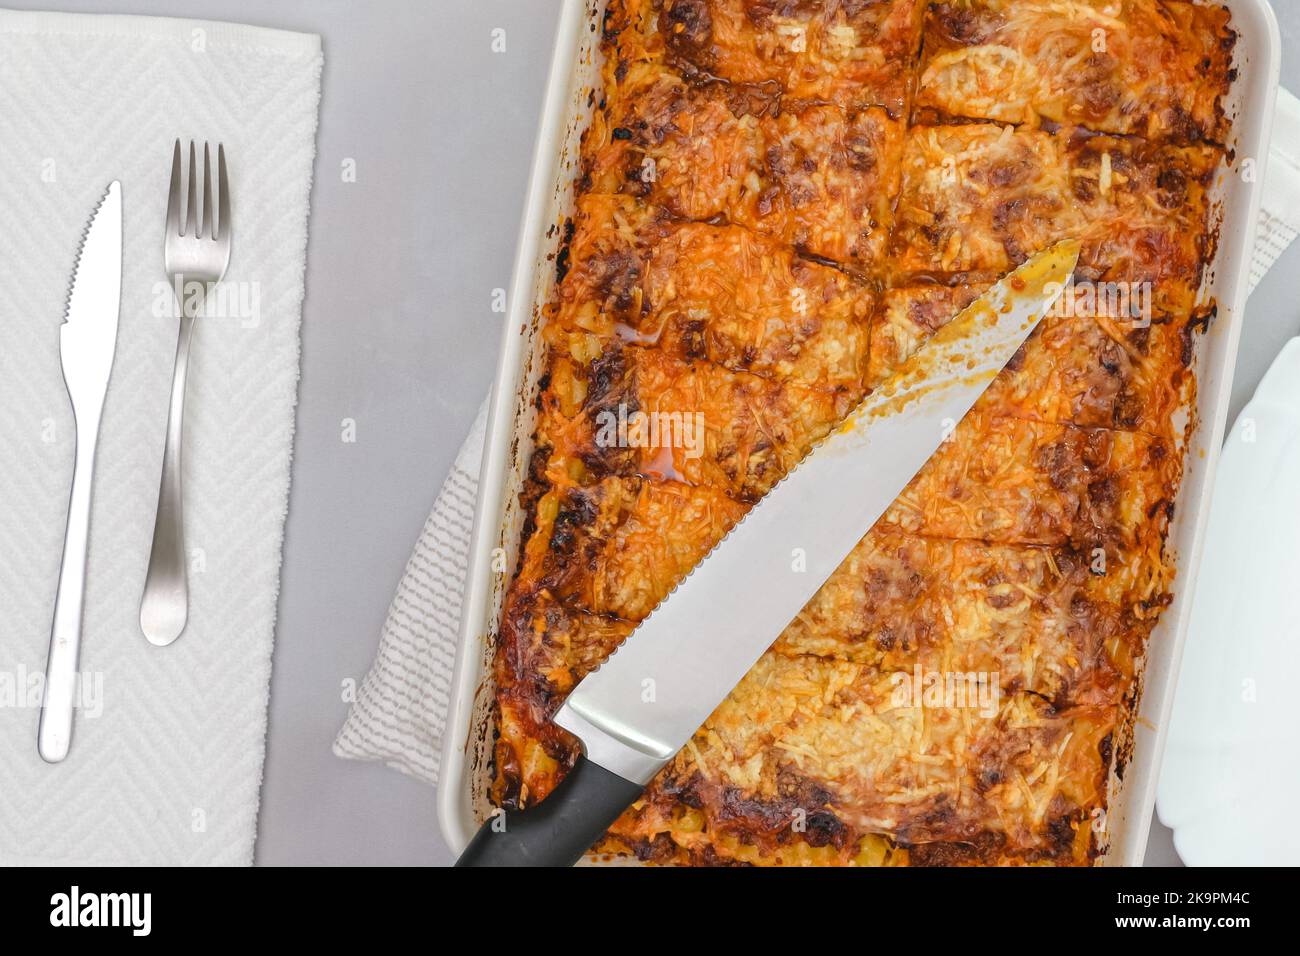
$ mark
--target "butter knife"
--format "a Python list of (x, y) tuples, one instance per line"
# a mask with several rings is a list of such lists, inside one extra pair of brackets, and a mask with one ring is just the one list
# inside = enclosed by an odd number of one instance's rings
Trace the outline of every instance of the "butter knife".
[(39, 756), (51, 763), (62, 761), (69, 751), (76, 693), (95, 455), (100, 423), (117, 340), (122, 261), (122, 211), (120, 182), (113, 181), (101, 199), (84, 234), (74, 270), (64, 322), (60, 329), (61, 364), (75, 419), (75, 459), (66, 532), (46, 668), (38, 735)]

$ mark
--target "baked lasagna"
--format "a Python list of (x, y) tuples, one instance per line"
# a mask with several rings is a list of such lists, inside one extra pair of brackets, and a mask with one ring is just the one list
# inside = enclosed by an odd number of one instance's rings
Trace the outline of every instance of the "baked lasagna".
[(1211, 314), (1197, 299), (1212, 244), (1209, 194), (1223, 159), (1234, 34), (1221, 7), (1172, 0), (610, 0), (602, 22), (603, 81), (583, 143), (575, 200), (541, 334), (544, 352), (519, 564), (505, 601), (495, 651), (494, 801), (518, 809), (544, 799), (574, 762), (578, 742), (549, 721), (566, 696), (784, 474), (934, 332), (1010, 269), (1063, 237), (1083, 242), (1075, 285), (902, 494), (740, 684), (610, 831), (597, 850), (661, 863), (790, 865), (1091, 864), (1104, 849), (1108, 785), (1121, 770), (1147, 638), (1171, 595), (1166, 533), (1181, 476), (1197, 334)]

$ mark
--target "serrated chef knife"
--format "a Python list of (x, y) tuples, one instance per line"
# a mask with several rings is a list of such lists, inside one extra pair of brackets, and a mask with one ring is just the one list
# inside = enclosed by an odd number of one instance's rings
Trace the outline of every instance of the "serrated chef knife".
[[(585, 853), (704, 722), (838, 566), (949, 435), (1060, 296), (1077, 263), (1080, 245), (1071, 239), (1040, 253), (1011, 273), (937, 333), (745, 516), (716, 549), (650, 614), (608, 660), (579, 683), (553, 719), (581, 740), (584, 753), (557, 788), (536, 806), (520, 812), (499, 811), (482, 826), (456, 865), (571, 865)], [(806, 573), (791, 572), (791, 551), (796, 546), (806, 552)]]
[(118, 327), (122, 261), (122, 211), (120, 182), (111, 183), (89, 221), (75, 265), (64, 322), (60, 329), (61, 364), (75, 419), (75, 459), (66, 532), (47, 663), (38, 734), (38, 753), (48, 762), (59, 762), (67, 756), (72, 730), (81, 630), (94, 460), (101, 416), (114, 355)]

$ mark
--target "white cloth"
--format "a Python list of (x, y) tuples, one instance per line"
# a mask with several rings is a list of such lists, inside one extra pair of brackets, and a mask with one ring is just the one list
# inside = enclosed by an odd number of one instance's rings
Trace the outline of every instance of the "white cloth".
[[(379, 760), (431, 784), (436, 784), (458, 637), (461, 603), (484, 438), (485, 404), (438, 496), (402, 578), (384, 627), (375, 663), (363, 683), (333, 749), (338, 756)], [(1281, 90), (1257, 242), (1252, 261), (1250, 285), (1252, 289), (1300, 233), (1300, 100)]]
[[(0, 12), (0, 531), (0, 862), (55, 864), (251, 864), (263, 762), (270, 666), (294, 423), (308, 216), (322, 61), (319, 37), (220, 23), (155, 18)], [(114, 178), (123, 184), (124, 254), (119, 335), (97, 452), (81, 663), (85, 694), (66, 761), (42, 764), (35, 747), (38, 709), (27, 691), (44, 673), (74, 450), (73, 419), (61, 375), (58, 333), (79, 238), (99, 197)], [(152, 647), (139, 632), (138, 613), (156, 507), (177, 325), (163, 270), (163, 230), (173, 140), (224, 142), (232, 192), (233, 253), (225, 281), (195, 328), (186, 411), (183, 474), (191, 601), (188, 627), (172, 647)]]

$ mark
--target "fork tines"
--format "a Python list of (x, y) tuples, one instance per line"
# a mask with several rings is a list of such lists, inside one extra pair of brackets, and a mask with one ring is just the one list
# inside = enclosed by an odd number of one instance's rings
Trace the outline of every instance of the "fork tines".
[(181, 221), (181, 190), (182, 168), (181, 140), (177, 138), (174, 145), (167, 213), (167, 229), (176, 235), (223, 240), (230, 220), (229, 197), (226, 162), (223, 144), (217, 143), (217, 199), (218, 215), (215, 222), (212, 215), (212, 187), (209, 143), (203, 143), (202, 224), (197, 223), (197, 166), (195, 141), (189, 142), (189, 157), (186, 193), (186, 208), (184, 225)]

